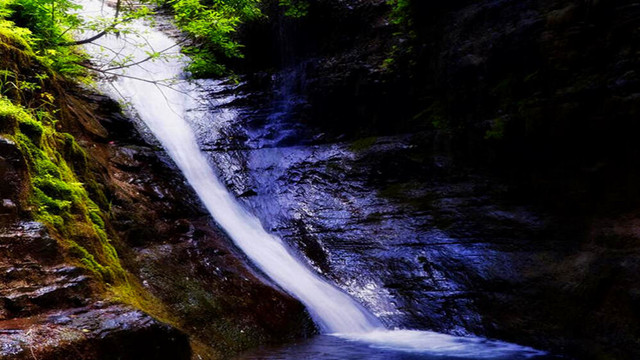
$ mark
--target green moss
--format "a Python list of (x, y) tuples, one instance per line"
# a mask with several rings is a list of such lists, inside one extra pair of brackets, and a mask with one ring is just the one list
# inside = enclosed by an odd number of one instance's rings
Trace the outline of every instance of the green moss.
[(19, 122), (23, 122), (28, 121), (28, 114), (21, 108), (16, 106), (10, 101), (6, 98), (0, 97), (0, 131), (11, 134), (15, 133), (17, 127)]
[(16, 50), (20, 51), (24, 56), (28, 57), (35, 56), (31, 46), (31, 31), (28, 29), (15, 26), (13, 22), (2, 19), (0, 19), (0, 43), (2, 43), (4, 47), (12, 47)]
[(87, 156), (85, 152), (78, 144), (75, 140), (73, 136), (67, 133), (62, 133), (59, 141), (61, 142), (60, 146), (62, 147), (62, 153), (68, 165), (70, 165), (73, 171), (77, 174), (82, 174), (87, 171)]
[(86, 179), (84, 180), (86, 181), (84, 185), (91, 199), (93, 199), (99, 208), (104, 209), (109, 212), (110, 208), (110, 202), (105, 194), (105, 187), (92, 178)]
[(354, 152), (361, 152), (369, 149), (376, 143), (377, 139), (377, 137), (369, 137), (360, 139), (354, 141), (350, 144), (349, 149)]
[(100, 208), (89, 196), (83, 184), (78, 181), (78, 173), (86, 175), (86, 155), (70, 134), (59, 134), (49, 125), (44, 125), (20, 105), (15, 105), (3, 97), (0, 101), (0, 117), (16, 119), (18, 125), (13, 134), (9, 134), (22, 152), (29, 168), (32, 189), (30, 199), (35, 219), (40, 221), (51, 227), (52, 231), (58, 234), (62, 245), (68, 250), (68, 254), (83, 267), (91, 271), (106, 283), (115, 283), (124, 282), (126, 274), (121, 265), (118, 255), (109, 238), (104, 214)]
[[(71, 202), (69, 201), (55, 199), (51, 197), (46, 194), (39, 188), (34, 186), (33, 191), (32, 199), (32, 203), (37, 206), (37, 211), (45, 215), (62, 215), (70, 211), (71, 207)], [(64, 225), (64, 221), (60, 224), (59, 221), (54, 222), (60, 225)], [(56, 228), (60, 228), (57, 225)]]
[(105, 224), (101, 216), (101, 212), (99, 210), (94, 209), (90, 210), (89, 215), (91, 220), (97, 227), (103, 231), (105, 230)]
[(35, 178), (33, 182), (34, 187), (52, 198), (65, 200), (71, 203), (74, 199), (74, 190), (71, 185), (60, 179), (48, 174), (43, 175), (45, 176)]
[(392, 7), (392, 11), (390, 17), (391, 22), (397, 25), (401, 25), (410, 26), (412, 21), (410, 10), (411, 6), (411, 0), (387, 0), (387, 4)]
[(279, 0), (279, 5), (285, 9), (285, 16), (293, 18), (299, 18), (307, 16), (309, 11), (310, 4), (305, 0)]
[(487, 140), (500, 140), (504, 138), (505, 133), (506, 121), (502, 116), (491, 121), (491, 127), (485, 132), (484, 139)]
[(380, 66), (382, 70), (386, 71), (391, 69), (394, 65), (396, 61), (396, 60), (393, 56), (393, 51), (390, 55), (390, 57), (385, 58)]
[(439, 100), (431, 102), (429, 106), (423, 110), (419, 112), (412, 118), (412, 122), (415, 126), (420, 127), (427, 125), (427, 127), (431, 127), (436, 129), (445, 131), (450, 130), (450, 122), (447, 113), (445, 104)]

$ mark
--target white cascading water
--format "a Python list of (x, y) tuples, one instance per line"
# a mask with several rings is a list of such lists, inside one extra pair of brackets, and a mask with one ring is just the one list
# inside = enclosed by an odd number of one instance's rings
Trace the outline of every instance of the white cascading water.
[[(111, 83), (119, 95), (125, 98), (135, 112), (145, 123), (183, 173), (215, 220), (234, 242), (260, 269), (285, 290), (303, 302), (324, 331), (332, 333), (365, 332), (376, 329), (381, 325), (349, 296), (321, 279), (292, 255), (280, 239), (266, 232), (258, 219), (246, 211), (234, 198), (216, 176), (204, 155), (200, 150), (193, 131), (184, 119), (190, 106), (199, 95), (197, 90), (187, 82), (177, 82), (168, 87), (159, 85), (152, 82), (181, 78), (186, 59), (176, 56), (170, 56), (164, 60), (148, 61), (139, 65), (112, 71), (126, 76)], [(180, 54), (175, 41), (163, 33), (147, 26), (142, 21), (127, 26), (135, 35), (105, 36), (86, 48), (89, 53), (99, 55), (100, 48), (109, 49), (105, 54), (111, 56), (112, 50), (135, 62), (149, 57), (149, 45), (156, 51), (171, 49), (171, 54)], [(83, 2), (83, 14), (90, 15), (112, 16), (113, 10), (98, 1)]]
[[(126, 26), (134, 32), (117, 36), (105, 36), (85, 46), (85, 50), (95, 59), (114, 57), (118, 59), (128, 58), (132, 63), (148, 58), (150, 51), (171, 50), (164, 53), (174, 55), (124, 68), (108, 70), (112, 74), (118, 74), (117, 79), (100, 84), (104, 91), (125, 99), (133, 112), (137, 114), (159, 141), (190, 183), (214, 219), (251, 261), (276, 283), (304, 304), (323, 332), (381, 347), (462, 357), (489, 358), (522, 351), (535, 355), (541, 353), (532, 349), (501, 342), (472, 337), (463, 338), (424, 331), (400, 330), (385, 330), (377, 319), (349, 296), (314, 273), (310, 268), (289, 252), (282, 240), (266, 231), (258, 219), (242, 207), (218, 179), (204, 155), (200, 150), (193, 131), (186, 120), (187, 111), (195, 111), (199, 104), (196, 100), (204, 95), (194, 85), (184, 81), (175, 81), (168, 87), (157, 83), (167, 79), (178, 79), (182, 76), (185, 63), (188, 59), (181, 57), (175, 40), (141, 21), (134, 21)], [(85, 0), (80, 2), (83, 7), (82, 14), (85, 18), (113, 16), (114, 10), (98, 0)]]

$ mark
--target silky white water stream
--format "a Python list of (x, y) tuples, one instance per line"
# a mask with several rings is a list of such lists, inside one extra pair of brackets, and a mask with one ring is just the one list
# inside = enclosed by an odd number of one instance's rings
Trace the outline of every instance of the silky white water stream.
[[(315, 274), (313, 270), (292, 254), (282, 240), (266, 231), (258, 219), (243, 208), (219, 180), (206, 158), (200, 150), (193, 131), (186, 120), (188, 111), (192, 117), (200, 106), (198, 99), (205, 97), (196, 84), (178, 80), (167, 86), (156, 83), (168, 79), (181, 79), (186, 59), (181, 57), (175, 40), (141, 21), (135, 21), (127, 25), (134, 32), (113, 36), (104, 36), (93, 43), (86, 45), (85, 49), (97, 63), (107, 58), (123, 59), (128, 58), (130, 62), (137, 62), (149, 57), (149, 51), (164, 51), (165, 57), (120, 69), (112, 69), (108, 73), (120, 75), (115, 78), (101, 83), (103, 90), (126, 100), (132, 110), (147, 126), (182, 172), (214, 219), (251, 261), (277, 284), (304, 304), (323, 332), (334, 334), (352, 340), (366, 342), (375, 346), (392, 347), (402, 350), (435, 353), (445, 353), (450, 356), (471, 356), (492, 357), (511, 352), (523, 352), (538, 353), (531, 349), (501, 342), (491, 342), (478, 338), (463, 338), (423, 331), (386, 331), (379, 322), (351, 297)], [(82, 14), (86, 19), (97, 16), (113, 16), (113, 9), (96, 0), (87, 0), (79, 2), (83, 7)]]

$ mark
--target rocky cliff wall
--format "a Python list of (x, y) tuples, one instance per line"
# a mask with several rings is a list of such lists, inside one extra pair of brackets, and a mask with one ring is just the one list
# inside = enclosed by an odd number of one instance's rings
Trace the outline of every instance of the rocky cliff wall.
[[(638, 112), (640, 85), (637, 72), (640, 7), (635, 1), (412, 1), (399, 18), (384, 1), (312, 1), (307, 18), (283, 19), (273, 10), (271, 21), (246, 27), (247, 36), (260, 29), (261, 46), (247, 49), (255, 60), (266, 49), (281, 50), (268, 69), (248, 61), (248, 92), (263, 95), (243, 99), (247, 131), (238, 135), (240, 152), (250, 168), (263, 166), (261, 176), (272, 174), (281, 191), (271, 189), (266, 180), (244, 179), (229, 175), (228, 181), (259, 210), (265, 196), (285, 210), (272, 218), (274, 228), (309, 256), (314, 264), (347, 289), (362, 287), (350, 275), (358, 263), (383, 278), (381, 291), (394, 295), (408, 317), (402, 323), (444, 331), (469, 331), (593, 359), (638, 357), (638, 275), (640, 239), (636, 226), (638, 219)], [(283, 163), (272, 164), (261, 146), (288, 157)], [(271, 107), (288, 113), (275, 122), (260, 110)], [(320, 188), (326, 194), (308, 204)], [(253, 129), (267, 124), (267, 135)], [(388, 227), (411, 229), (411, 235)]]

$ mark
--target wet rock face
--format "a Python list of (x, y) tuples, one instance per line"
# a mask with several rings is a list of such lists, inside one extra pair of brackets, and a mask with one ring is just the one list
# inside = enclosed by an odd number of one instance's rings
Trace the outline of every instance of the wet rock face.
[[(298, 125), (271, 117), (261, 129), (253, 126), (257, 112), (239, 106), (234, 121), (211, 115), (212, 127), (223, 127), (202, 140), (206, 149), (235, 149), (231, 151), (209, 151), (229, 187), (257, 214), (268, 229), (279, 235), (308, 258), (312, 266), (366, 305), (389, 326), (429, 329), (461, 334), (483, 331), (482, 317), (478, 315), (475, 301), (484, 284), (519, 281), (519, 272), (535, 267), (530, 252), (546, 250), (552, 246), (550, 242), (535, 243), (548, 226), (542, 215), (527, 208), (500, 203), (501, 185), (489, 177), (452, 168), (446, 159), (411, 159), (415, 152), (410, 137), (387, 137), (374, 139), (365, 144), (355, 143), (309, 144), (304, 137), (297, 144), (288, 136)], [(231, 104), (217, 111), (228, 113)]]
[(186, 335), (179, 331), (155, 320), (142, 312), (120, 305), (103, 303), (96, 300), (101, 296), (95, 290), (95, 282), (86, 270), (66, 264), (56, 241), (50, 237), (46, 228), (38, 222), (21, 222), (0, 228), (0, 358), (9, 360), (28, 359), (59, 359), (71, 356), (88, 359), (190, 359), (190, 348)]
[(560, 213), (531, 203), (520, 188), (488, 172), (461, 166), (444, 154), (426, 157), (413, 136), (387, 136), (348, 142), (327, 143), (310, 136), (315, 130), (295, 122), (295, 117), (274, 116), (268, 106), (254, 108), (262, 95), (231, 95), (223, 84), (211, 96), (217, 103), (209, 118), (196, 120), (203, 149), (207, 151), (230, 190), (256, 214), (268, 230), (280, 236), (309, 261), (310, 266), (354, 296), (391, 327), (421, 328), (459, 334), (475, 333), (587, 358), (608, 354), (625, 358), (626, 351), (638, 352), (637, 306), (633, 305), (638, 291), (639, 257), (636, 213), (610, 216)]
[(26, 205), (25, 200), (28, 187), (28, 176), (26, 163), (22, 154), (17, 147), (15, 143), (7, 139), (0, 137), (0, 176), (3, 180), (0, 186), (0, 225), (7, 225), (11, 223), (15, 220), (22, 208)]
[[(243, 257), (234, 250), (220, 244), (220, 234), (212, 230), (213, 224), (206, 218), (189, 221), (183, 218), (176, 225), (176, 234), (168, 239), (172, 243), (161, 243), (147, 244), (139, 250), (136, 260), (140, 267), (140, 276), (148, 288), (179, 314), (183, 326), (188, 329), (194, 338), (224, 354), (234, 353), (248, 348), (294, 340), (313, 331), (313, 327), (303, 306), (295, 300), (261, 281), (267, 281), (244, 269), (244, 264), (238, 260)], [(177, 235), (182, 227), (188, 227), (187, 231)]]
[[(637, 4), (630, 1), (602, 2), (554, 1), (413, 1), (415, 39), (390, 37), (393, 27), (375, 21), (386, 4), (321, 0), (324, 9), (341, 8), (347, 19), (353, 10), (367, 20), (369, 34), (348, 28), (341, 15), (327, 18), (324, 42), (333, 41), (335, 46), (305, 48), (277, 72), (250, 75), (239, 89), (222, 86), (211, 91), (216, 106), (210, 118), (196, 121), (202, 148), (211, 155), (227, 185), (266, 225), (309, 260), (310, 265), (359, 299), (390, 326), (416, 327), (456, 333), (470, 332), (572, 354), (579, 358), (635, 358), (640, 352), (637, 299), (640, 238), (635, 228), (638, 217), (638, 144), (630, 134), (637, 134), (638, 83), (634, 74), (637, 67)], [(379, 66), (397, 40), (412, 44), (412, 53), (398, 56), (400, 68), (389, 75)], [(304, 25), (291, 26), (301, 35)]]
[(122, 359), (191, 359), (188, 339), (184, 333), (159, 322), (139, 311), (119, 305), (111, 305), (103, 303), (98, 303), (90, 307), (51, 312), (33, 318), (0, 321), (0, 357), (9, 360), (34, 359), (51, 360), (72, 357), (101, 360)]
[(59, 246), (55, 240), (49, 236), (47, 229), (42, 224), (35, 222), (21, 222), (0, 229), (0, 278), (2, 282), (0, 286), (0, 320), (31, 316), (55, 309), (85, 305), (90, 302), (92, 292), (90, 284), (91, 280), (84, 270), (65, 264)]

